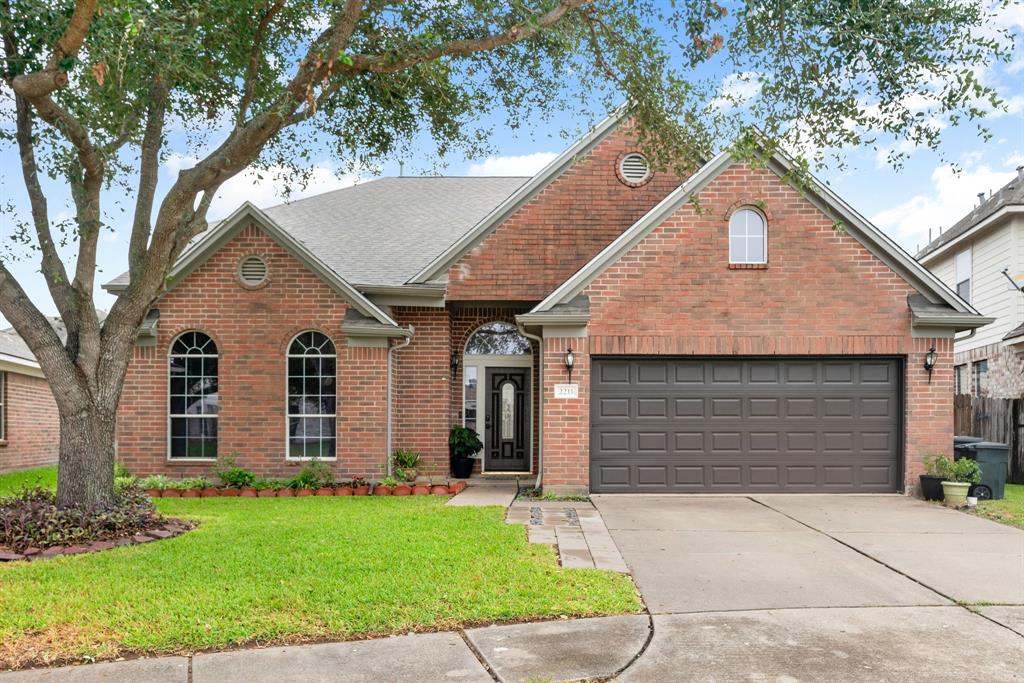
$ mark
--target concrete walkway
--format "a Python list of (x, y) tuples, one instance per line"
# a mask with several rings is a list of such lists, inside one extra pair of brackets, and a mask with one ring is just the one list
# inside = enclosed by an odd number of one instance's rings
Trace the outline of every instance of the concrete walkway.
[[(839, 681), (976, 680), (1024, 682), (1024, 532), (972, 516), (900, 496), (594, 496), (594, 500), (652, 612), (653, 638), (642, 656), (620, 676), (623, 681), (835, 680)], [(958, 606), (958, 602), (1000, 602), (998, 606)]]
[(473, 478), (468, 481), (468, 487), (449, 500), (447, 505), (455, 507), (462, 506), (498, 506), (507, 508), (515, 499), (518, 491), (517, 484), (514, 480), (488, 480), (481, 478)]
[(519, 499), (510, 506), (506, 518), (507, 523), (526, 525), (529, 542), (554, 545), (562, 566), (569, 568), (599, 569), (625, 573), (629, 571), (600, 514), (590, 502), (565, 502)]

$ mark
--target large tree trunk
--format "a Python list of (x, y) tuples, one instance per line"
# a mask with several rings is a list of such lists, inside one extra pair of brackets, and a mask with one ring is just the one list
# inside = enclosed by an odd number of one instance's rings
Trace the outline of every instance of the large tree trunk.
[(59, 405), (60, 419), (60, 441), (57, 503), (59, 507), (109, 505), (113, 503), (113, 490), (116, 423), (116, 412), (91, 404), (69, 409)]

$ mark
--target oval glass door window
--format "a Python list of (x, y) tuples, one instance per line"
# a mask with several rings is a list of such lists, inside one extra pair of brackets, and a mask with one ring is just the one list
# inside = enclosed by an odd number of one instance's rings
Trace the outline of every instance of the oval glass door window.
[(501, 436), (502, 440), (510, 440), (514, 439), (515, 406), (515, 388), (511, 382), (507, 382), (502, 386), (501, 393)]

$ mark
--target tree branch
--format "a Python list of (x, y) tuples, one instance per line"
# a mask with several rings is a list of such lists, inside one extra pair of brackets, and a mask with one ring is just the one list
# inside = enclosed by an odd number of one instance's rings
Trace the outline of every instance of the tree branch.
[(254, 95), (265, 36), (270, 23), (284, 6), (284, 0), (274, 0), (273, 4), (264, 12), (256, 28), (244, 83), (243, 94), (241, 98), (236, 119), (236, 126), (241, 125), (245, 120)]
[(168, 92), (165, 82), (158, 77), (151, 86), (151, 98), (140, 153), (140, 167), (139, 186), (129, 246), (128, 258), (130, 279), (135, 279), (142, 264), (152, 229), (151, 223), (154, 198), (158, 182), (160, 152), (162, 145)]
[(34, 104), (37, 98), (46, 97), (54, 91), (67, 85), (69, 79), (60, 64), (66, 58), (76, 57), (88, 32), (99, 0), (78, 0), (70, 21), (64, 32), (57, 41), (44, 69), (30, 73), (16, 76), (8, 81), (13, 89)]

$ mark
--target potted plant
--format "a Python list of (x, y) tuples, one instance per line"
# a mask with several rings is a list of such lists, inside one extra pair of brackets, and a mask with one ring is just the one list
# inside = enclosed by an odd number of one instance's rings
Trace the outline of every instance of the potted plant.
[(352, 485), (353, 487), (353, 495), (360, 496), (365, 496), (369, 495), (370, 487), (369, 482), (363, 478), (353, 479)]
[(335, 488), (335, 496), (349, 496), (353, 495), (353, 489), (352, 482), (340, 482)]
[(398, 482), (394, 477), (385, 477), (377, 483), (373, 490), (373, 495), (378, 496), (390, 496)]
[(483, 445), (477, 433), (471, 429), (461, 426), (453, 426), (450, 432), (449, 441), (451, 473), (453, 477), (463, 479), (468, 478), (472, 472), (474, 461), (473, 456), (482, 449)]
[(943, 501), (942, 481), (946, 478), (946, 473), (952, 462), (946, 456), (929, 454), (922, 459), (926, 472), (919, 477), (922, 496), (926, 501)]
[(415, 451), (404, 449), (396, 449), (393, 454), (393, 460), (395, 477), (401, 481), (412, 482), (416, 479), (421, 460), (421, 454)]
[(944, 494), (945, 504), (951, 507), (959, 507), (966, 504), (966, 499), (971, 485), (977, 483), (980, 479), (980, 469), (976, 461), (966, 458), (961, 458), (954, 461), (950, 466), (942, 485)]

